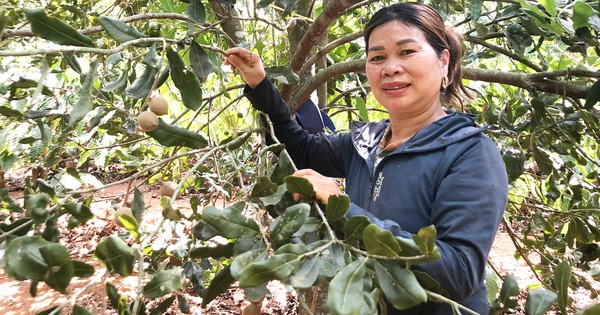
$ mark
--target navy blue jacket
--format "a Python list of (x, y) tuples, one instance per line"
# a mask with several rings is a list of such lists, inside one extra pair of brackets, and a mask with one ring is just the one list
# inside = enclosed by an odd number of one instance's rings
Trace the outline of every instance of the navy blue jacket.
[[(349, 133), (312, 135), (292, 121), (290, 111), (271, 82), (266, 78), (254, 89), (246, 88), (246, 95), (254, 107), (269, 114), (277, 137), (284, 144), (299, 169), (310, 168), (326, 176), (346, 179), (345, 193), (349, 195), (352, 203), (347, 216), (363, 215), (369, 217), (372, 222), (398, 236), (409, 238), (423, 227), (434, 225), (437, 231), (436, 244), (441, 255), (439, 260), (414, 266), (413, 268), (426, 272), (439, 282), (448, 292), (452, 299), (481, 314), (488, 314), (487, 292), (484, 282), (488, 255), (507, 203), (508, 183), (505, 167), (495, 143), (484, 134), (484, 130), (474, 122), (474, 116), (452, 112), (424, 128), (397, 148), (374, 167), (376, 150), (389, 124), (388, 120), (371, 123), (354, 122)], [(446, 303), (426, 303), (405, 311), (389, 310), (389, 314), (452, 314), (451, 308)]]

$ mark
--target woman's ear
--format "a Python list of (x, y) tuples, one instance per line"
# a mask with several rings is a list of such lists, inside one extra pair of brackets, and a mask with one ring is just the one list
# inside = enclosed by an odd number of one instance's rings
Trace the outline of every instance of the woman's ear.
[(440, 59), (443, 75), (446, 76), (448, 75), (448, 69), (450, 58), (450, 54), (448, 49), (444, 49), (441, 54)]

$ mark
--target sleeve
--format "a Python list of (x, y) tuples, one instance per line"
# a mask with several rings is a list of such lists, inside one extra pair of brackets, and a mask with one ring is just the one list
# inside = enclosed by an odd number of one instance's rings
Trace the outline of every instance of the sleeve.
[(294, 162), (299, 169), (310, 168), (326, 176), (341, 178), (345, 178), (344, 155), (349, 144), (351, 146), (349, 134), (336, 134), (330, 135), (322, 133), (318, 134), (311, 134), (306, 130), (299, 126), (291, 116), (291, 112), (288, 106), (283, 100), (276, 88), (266, 76), (261, 83), (253, 89), (247, 86), (244, 91), (246, 97), (255, 108), (268, 114), (278, 140), (284, 143)]
[(508, 188), (508, 180), (503, 161), (494, 143), (483, 134), (475, 144), (465, 149), (453, 163), (437, 190), (432, 208), (431, 219), (437, 231), (436, 244), (442, 257), (438, 260), (414, 266), (415, 269), (426, 272), (439, 282), (448, 292), (453, 299), (464, 300), (479, 290), (484, 282), (487, 258), (507, 204)]

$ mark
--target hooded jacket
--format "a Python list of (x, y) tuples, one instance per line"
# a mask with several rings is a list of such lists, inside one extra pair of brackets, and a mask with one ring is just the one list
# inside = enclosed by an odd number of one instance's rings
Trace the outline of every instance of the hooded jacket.
[[(245, 88), (246, 96), (255, 108), (269, 114), (276, 136), (283, 143), (299, 169), (311, 168), (325, 176), (346, 178), (345, 191), (352, 201), (347, 217), (359, 215), (367, 216), (372, 222), (398, 236), (410, 238), (422, 228), (433, 224), (437, 231), (436, 244), (441, 255), (438, 260), (413, 266), (413, 269), (424, 271), (437, 280), (453, 300), (481, 314), (489, 314), (487, 291), (484, 282), (488, 255), (507, 203), (508, 183), (505, 167), (495, 143), (484, 134), (485, 129), (476, 125), (473, 115), (452, 112), (422, 129), (375, 165), (377, 148), (389, 124), (389, 119), (371, 123), (353, 122), (349, 133), (312, 135), (292, 121), (290, 111), (269, 79), (265, 78), (255, 89)], [(388, 307), (388, 314), (453, 314), (450, 304), (428, 302), (407, 310), (401, 311)]]

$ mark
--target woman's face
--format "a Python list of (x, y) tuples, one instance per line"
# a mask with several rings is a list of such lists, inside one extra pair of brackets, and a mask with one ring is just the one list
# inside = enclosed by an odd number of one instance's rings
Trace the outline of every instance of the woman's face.
[(423, 32), (415, 27), (408, 26), (398, 21), (392, 21), (378, 27), (372, 31), (369, 40), (369, 49), (367, 53), (366, 74), (375, 98), (387, 109), (391, 118), (408, 118), (425, 112), (432, 109), (432, 106), (440, 106), (439, 96), (442, 79), (447, 73), (447, 67), (449, 59), (449, 53), (445, 49), (440, 58), (428, 43)]

